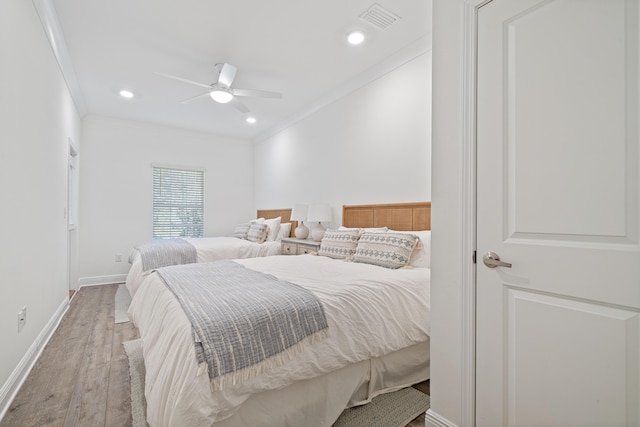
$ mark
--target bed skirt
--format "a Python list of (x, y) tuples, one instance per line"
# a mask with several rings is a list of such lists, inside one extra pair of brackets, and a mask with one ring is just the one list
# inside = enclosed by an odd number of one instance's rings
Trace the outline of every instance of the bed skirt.
[(356, 363), (312, 379), (301, 381), (277, 390), (264, 391), (253, 395), (243, 403), (237, 414), (212, 425), (216, 427), (307, 426), (330, 427), (337, 419), (345, 408), (361, 405), (369, 402), (376, 396), (383, 393), (390, 392), (430, 379), (429, 341), (397, 351), (383, 357)]

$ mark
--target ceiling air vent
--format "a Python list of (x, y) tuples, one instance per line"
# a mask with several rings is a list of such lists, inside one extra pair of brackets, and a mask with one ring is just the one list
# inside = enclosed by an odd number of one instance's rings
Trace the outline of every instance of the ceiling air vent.
[(379, 29), (384, 30), (388, 28), (400, 19), (400, 17), (389, 11), (378, 4), (376, 2), (365, 11), (359, 15), (359, 19), (360, 19), (370, 24)]

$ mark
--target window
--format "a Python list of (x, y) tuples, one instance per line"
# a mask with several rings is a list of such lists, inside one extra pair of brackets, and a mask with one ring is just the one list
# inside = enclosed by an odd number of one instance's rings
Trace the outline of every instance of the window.
[(153, 166), (153, 238), (190, 237), (204, 237), (204, 171)]

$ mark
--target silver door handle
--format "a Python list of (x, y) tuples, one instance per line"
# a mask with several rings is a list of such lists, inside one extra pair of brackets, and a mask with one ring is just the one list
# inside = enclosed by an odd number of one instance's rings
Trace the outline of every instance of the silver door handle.
[(511, 268), (513, 264), (501, 261), (500, 262), (500, 257), (494, 252), (489, 251), (483, 255), (483, 262), (487, 267), (492, 268), (500, 267)]

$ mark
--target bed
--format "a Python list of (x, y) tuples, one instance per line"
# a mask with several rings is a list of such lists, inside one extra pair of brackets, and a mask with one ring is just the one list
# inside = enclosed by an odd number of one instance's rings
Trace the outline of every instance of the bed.
[[(217, 268), (220, 264), (227, 263), (292, 283), (311, 293), (321, 301), (329, 331), (328, 336), (302, 348), (285, 362), (237, 381), (216, 383), (206, 374), (207, 366), (196, 359), (191, 323), (177, 298), (156, 271), (148, 276), (132, 300), (129, 315), (139, 329), (142, 340), (146, 371), (147, 419), (150, 425), (231, 426), (330, 426), (345, 408), (366, 403), (379, 394), (396, 390), (429, 379), (429, 269), (425, 267), (392, 269), (361, 262), (349, 262), (324, 256), (304, 255), (282, 256), (208, 263)], [(379, 228), (385, 226), (396, 231), (429, 230), (430, 203), (344, 206), (343, 225), (347, 228)], [(180, 267), (184, 269), (209, 268), (204, 264)], [(166, 271), (179, 269), (169, 266)]]
[[(227, 236), (219, 236), (215, 237), (170, 239), (168, 240), (187, 244), (194, 253), (194, 257), (187, 262), (207, 262), (224, 259), (235, 259), (259, 257), (277, 255), (281, 254), (281, 243), (279, 239), (257, 243), (245, 239)], [(148, 273), (150, 269), (144, 267), (139, 249), (133, 248), (130, 258), (131, 266), (127, 275), (125, 283), (129, 293), (133, 296)], [(263, 218), (267, 220), (279, 218), (281, 224), (290, 223), (288, 235), (283, 237), (292, 237), (297, 223), (290, 221), (291, 209), (264, 209), (257, 211), (257, 218)], [(184, 258), (179, 261), (163, 264), (165, 265), (185, 263)]]

